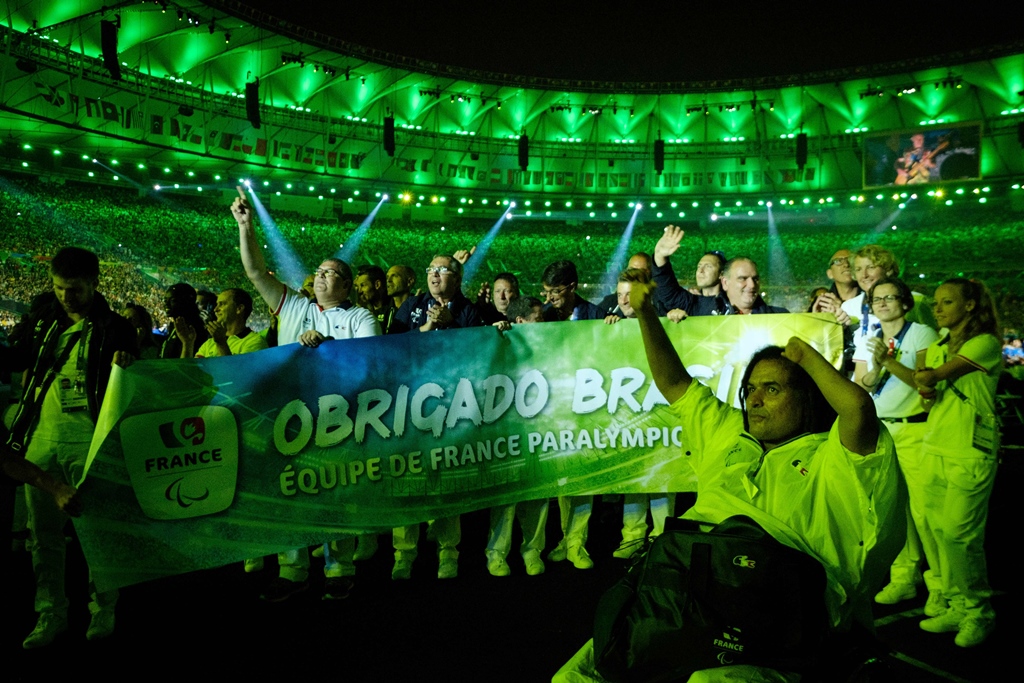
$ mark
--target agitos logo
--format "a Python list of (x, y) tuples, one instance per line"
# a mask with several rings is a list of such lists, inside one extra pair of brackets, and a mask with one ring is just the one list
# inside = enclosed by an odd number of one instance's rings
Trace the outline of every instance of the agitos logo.
[(122, 447), (133, 489), (144, 513), (153, 519), (183, 519), (220, 512), (231, 505), (236, 484), (238, 463), (238, 432), (236, 420), (230, 410), (221, 406), (205, 406), (138, 415), (125, 419), (120, 428)]
[(181, 448), (184, 444), (179, 439), (189, 442), (194, 446), (201, 445), (205, 439), (206, 429), (204, 420), (200, 417), (183, 419), (180, 423), (170, 422), (159, 425), (159, 433), (165, 448)]

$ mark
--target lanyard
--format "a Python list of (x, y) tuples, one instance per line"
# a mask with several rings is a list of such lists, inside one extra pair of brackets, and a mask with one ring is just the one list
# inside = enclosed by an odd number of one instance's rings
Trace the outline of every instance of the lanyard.
[[(899, 350), (904, 337), (908, 331), (912, 323), (905, 321), (902, 328), (896, 336), (890, 340), (892, 344), (890, 351), (896, 361), (899, 361), (900, 355)], [(891, 374), (883, 368), (880, 371), (880, 378), (878, 383), (872, 393), (875, 398), (880, 394)], [(881, 330), (879, 330), (878, 338), (881, 338)]]

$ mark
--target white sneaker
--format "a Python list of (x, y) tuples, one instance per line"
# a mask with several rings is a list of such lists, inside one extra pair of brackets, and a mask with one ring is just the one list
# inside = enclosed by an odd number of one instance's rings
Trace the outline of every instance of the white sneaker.
[(960, 630), (961, 623), (965, 621), (964, 613), (960, 611), (952, 609), (948, 609), (945, 613), (939, 616), (923, 620), (918, 624), (922, 630), (933, 633), (939, 633), (956, 632)]
[(543, 574), (545, 570), (545, 566), (539, 555), (531, 553), (523, 557), (526, 574), (529, 576), (537, 576)]
[(924, 614), (929, 617), (938, 617), (944, 614), (948, 608), (948, 602), (945, 598), (941, 590), (933, 590), (929, 592), (929, 596), (923, 610)]
[(252, 558), (244, 560), (244, 571), (247, 573), (252, 573), (262, 571), (264, 567), (264, 557), (259, 557), (257, 558)]
[(583, 546), (568, 548), (566, 558), (578, 569), (588, 569), (593, 568), (594, 564), (587, 551)]
[(955, 644), (960, 647), (973, 647), (978, 645), (985, 641), (994, 629), (994, 621), (990, 619), (978, 618), (965, 618), (961, 624), (955, 640)]
[(504, 558), (496, 557), (489, 560), (487, 564), (487, 569), (492, 576), (499, 577), (505, 577), (511, 575), (511, 569), (507, 562)]
[(567, 556), (567, 551), (565, 539), (563, 538), (553, 550), (548, 553), (547, 557), (548, 561), (557, 562), (565, 560)]
[(403, 559), (399, 559), (395, 561), (392, 572), (392, 580), (407, 580), (411, 579), (412, 563), (411, 561)]
[(458, 571), (458, 567), (457, 560), (453, 559), (442, 559), (439, 564), (438, 573), (438, 579), (452, 579), (457, 577)]
[(917, 593), (916, 587), (912, 584), (908, 583), (890, 583), (874, 596), (875, 603), (886, 605), (894, 605), (903, 601), (912, 599), (916, 597)]

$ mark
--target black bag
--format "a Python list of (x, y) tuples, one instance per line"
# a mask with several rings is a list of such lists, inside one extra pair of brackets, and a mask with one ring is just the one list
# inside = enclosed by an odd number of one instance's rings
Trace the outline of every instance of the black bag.
[(633, 565), (625, 577), (603, 595), (597, 607), (594, 638), (595, 669), (606, 679), (620, 683), (684, 681), (696, 670), (743, 664), (769, 667), (783, 671), (804, 672), (816, 665), (828, 633), (828, 617), (825, 602), (826, 578), (822, 564), (808, 555), (779, 543), (747, 516), (730, 517), (710, 532), (700, 532), (695, 522), (668, 518), (664, 533), (655, 539), (646, 554)]

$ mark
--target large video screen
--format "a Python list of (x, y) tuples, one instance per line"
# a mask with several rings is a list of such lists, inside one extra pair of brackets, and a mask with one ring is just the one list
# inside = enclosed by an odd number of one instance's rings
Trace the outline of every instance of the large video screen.
[(913, 129), (874, 133), (864, 136), (864, 154), (863, 185), (865, 189), (872, 188), (928, 184), (948, 181), (980, 179), (981, 123), (966, 123), (932, 125)]

